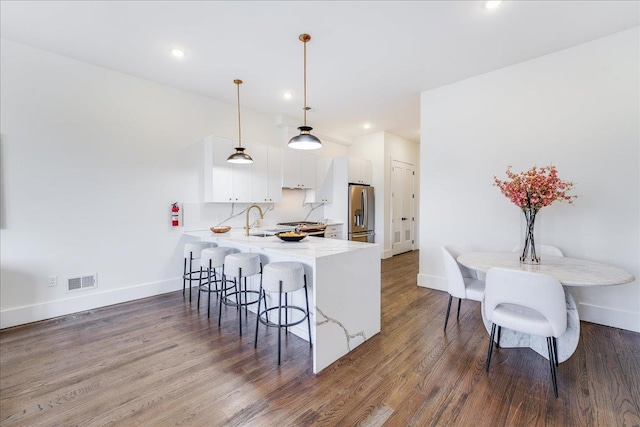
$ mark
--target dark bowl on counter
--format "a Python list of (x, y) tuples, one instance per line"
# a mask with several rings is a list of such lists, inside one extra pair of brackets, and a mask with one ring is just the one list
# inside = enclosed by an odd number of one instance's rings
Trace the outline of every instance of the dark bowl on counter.
[(301, 241), (303, 239), (307, 236), (305, 233), (301, 233), (291, 234), (293, 233), (289, 231), (287, 232), (280, 232), (275, 234), (277, 237), (284, 241), (295, 242)]

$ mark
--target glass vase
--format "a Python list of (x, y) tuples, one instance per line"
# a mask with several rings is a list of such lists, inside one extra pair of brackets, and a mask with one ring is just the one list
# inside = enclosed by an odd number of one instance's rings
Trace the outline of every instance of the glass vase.
[(526, 264), (540, 264), (540, 258), (536, 251), (534, 232), (535, 226), (535, 221), (538, 210), (533, 208), (523, 208), (522, 210), (525, 217), (524, 241), (522, 247), (523, 251), (520, 257), (520, 262)]

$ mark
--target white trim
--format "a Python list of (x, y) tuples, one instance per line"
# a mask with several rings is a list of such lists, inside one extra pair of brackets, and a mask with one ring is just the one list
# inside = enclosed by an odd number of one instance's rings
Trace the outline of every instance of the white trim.
[(434, 276), (423, 274), (418, 274), (417, 281), (418, 286), (428, 288), (444, 291), (447, 291), (448, 287), (448, 283), (446, 279), (447, 278)]
[(578, 309), (580, 320), (631, 331), (640, 333), (640, 312), (623, 311), (607, 307), (603, 307), (589, 304), (579, 303), (578, 305)]
[(387, 250), (383, 250), (382, 253), (382, 259), (392, 258), (393, 254), (391, 249)]
[(92, 292), (79, 295), (72, 293), (73, 297), (54, 301), (7, 309), (0, 312), (0, 329), (11, 327), (89, 310), (157, 295), (178, 290), (182, 288), (182, 278), (177, 278), (156, 282), (130, 287), (100, 292)]

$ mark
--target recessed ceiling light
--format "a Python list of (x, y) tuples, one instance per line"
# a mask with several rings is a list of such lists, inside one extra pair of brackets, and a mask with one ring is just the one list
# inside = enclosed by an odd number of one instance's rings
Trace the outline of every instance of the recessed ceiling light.
[(176, 57), (177, 58), (182, 58), (185, 56), (185, 52), (181, 49), (177, 48), (173, 48), (171, 51), (172, 56)]
[(363, 129), (370, 129), (371, 125), (370, 123), (364, 123), (363, 125)]
[(292, 94), (290, 92), (286, 92), (283, 94), (283, 98), (288, 100), (292, 98)]
[(502, 2), (501, 0), (491, 0), (485, 2), (485, 8), (488, 9), (494, 9), (498, 7)]

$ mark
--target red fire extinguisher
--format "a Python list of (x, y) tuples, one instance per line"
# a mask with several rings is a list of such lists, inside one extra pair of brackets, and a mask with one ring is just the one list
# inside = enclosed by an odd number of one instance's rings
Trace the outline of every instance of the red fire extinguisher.
[(178, 202), (176, 202), (172, 204), (171, 213), (172, 226), (176, 227), (179, 226), (179, 209)]

